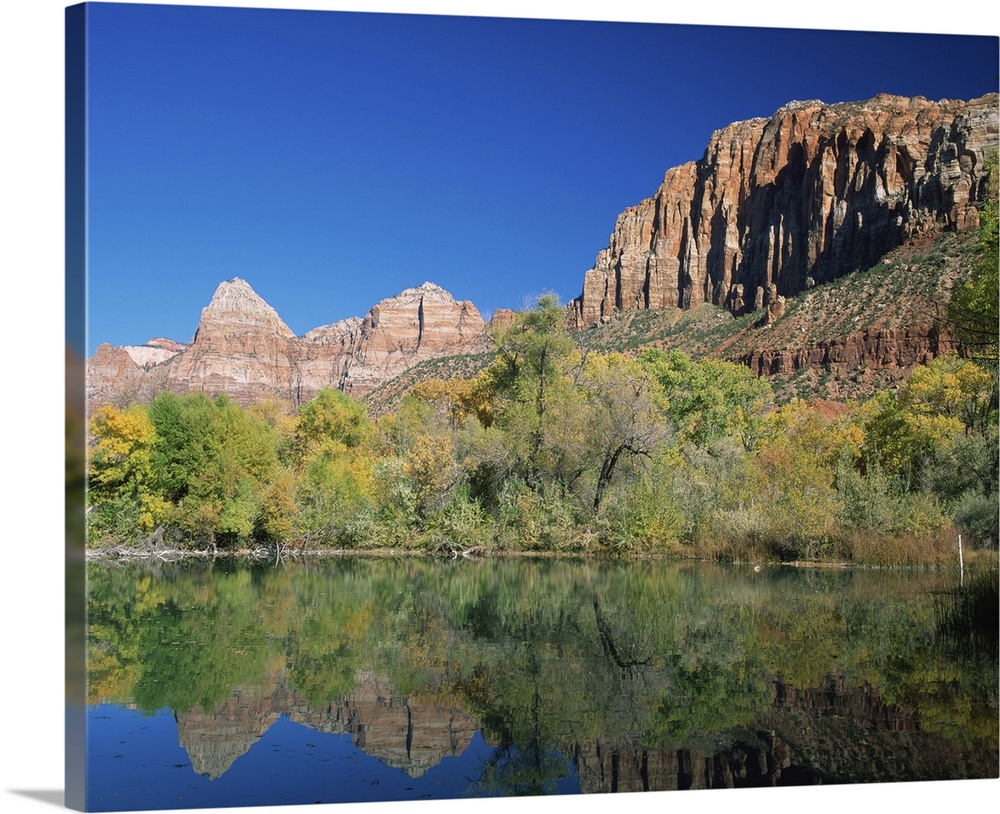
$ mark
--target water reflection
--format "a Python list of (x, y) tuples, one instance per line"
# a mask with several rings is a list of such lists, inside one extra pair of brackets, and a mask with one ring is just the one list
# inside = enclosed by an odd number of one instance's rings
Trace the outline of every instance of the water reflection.
[[(947, 576), (850, 571), (746, 570), (699, 565), (546, 561), (437, 562), (410, 560), (342, 560), (272, 568), (232, 565), (89, 566), (89, 701), (95, 711), (126, 704), (148, 713), (168, 709), (176, 722), (176, 738), (197, 775), (215, 782), (287, 720), (319, 735), (341, 736), (384, 768), (414, 779), (453, 763), (460, 774), (425, 793), (431, 796), (602, 792), (997, 776), (997, 674), (995, 658), (966, 658), (935, 646), (934, 596), (947, 584)], [(406, 798), (384, 788), (371, 788), (369, 796), (323, 783), (300, 799), (274, 798), (274, 803)], [(89, 784), (98, 808), (110, 788), (142, 779), (104, 770), (98, 754)], [(277, 768), (296, 761), (274, 742), (267, 784), (285, 785)], [(140, 807), (178, 806), (159, 797)], [(221, 804), (188, 796), (186, 805)]]

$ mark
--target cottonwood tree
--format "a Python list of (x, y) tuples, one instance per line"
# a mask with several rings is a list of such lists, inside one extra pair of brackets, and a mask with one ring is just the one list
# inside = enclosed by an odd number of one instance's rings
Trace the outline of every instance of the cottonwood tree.
[[(166, 505), (156, 487), (152, 461), (158, 438), (155, 426), (142, 405), (133, 405), (122, 409), (106, 404), (96, 410), (89, 422), (90, 437), (88, 469), (88, 504), (102, 516), (105, 528), (116, 528), (123, 534), (150, 531), (161, 521)], [(129, 530), (126, 526), (130, 517), (136, 524), (136, 528)]]
[(669, 434), (664, 412), (665, 402), (660, 385), (642, 365), (618, 353), (605, 355), (590, 353), (587, 358), (580, 381), (587, 405), (587, 445), (595, 457), (597, 479), (592, 507), (599, 511), (604, 496), (616, 473), (625, 466), (634, 467), (642, 461), (649, 461), (657, 447), (666, 440)]

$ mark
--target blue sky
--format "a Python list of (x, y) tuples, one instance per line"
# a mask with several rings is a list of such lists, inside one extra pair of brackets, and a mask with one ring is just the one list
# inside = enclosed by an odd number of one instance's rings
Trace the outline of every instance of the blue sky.
[(701, 157), (712, 131), (735, 120), (768, 115), (790, 99), (861, 100), (881, 92), (963, 100), (997, 90), (997, 37), (800, 30), (96, 3), (90, 7), (88, 38), (89, 227), (88, 354), (101, 342), (130, 345), (158, 335), (188, 342), (218, 282), (236, 276), (246, 279), (297, 334), (367, 310), (379, 300), (429, 279), (488, 313), (499, 307), (516, 308), (545, 290), (573, 299), (621, 210), (653, 194), (668, 167)]

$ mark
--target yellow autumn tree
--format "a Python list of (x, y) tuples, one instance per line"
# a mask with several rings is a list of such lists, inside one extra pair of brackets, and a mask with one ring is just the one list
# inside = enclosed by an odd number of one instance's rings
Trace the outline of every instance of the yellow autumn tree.
[(90, 437), (88, 463), (88, 505), (100, 514), (104, 524), (127, 534), (128, 523), (135, 522), (135, 532), (148, 532), (161, 521), (168, 506), (155, 489), (151, 460), (158, 436), (144, 406), (134, 405), (121, 409), (107, 404), (95, 412), (89, 422)]

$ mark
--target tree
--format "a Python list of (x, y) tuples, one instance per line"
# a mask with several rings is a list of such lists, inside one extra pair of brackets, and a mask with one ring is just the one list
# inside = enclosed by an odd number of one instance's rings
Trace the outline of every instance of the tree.
[(273, 430), (267, 422), (253, 417), (223, 394), (212, 400), (202, 393), (179, 396), (167, 393), (157, 397), (150, 406), (150, 414), (159, 437), (151, 462), (156, 482), (173, 506), (169, 518), (184, 533), (202, 542), (229, 544), (270, 539), (288, 525), (278, 517), (291, 511), (287, 497), (275, 483), (280, 469)]
[(662, 410), (665, 404), (659, 384), (642, 365), (617, 353), (605, 355), (590, 353), (585, 361), (581, 383), (588, 407), (588, 446), (598, 461), (598, 475), (593, 504), (595, 512), (599, 509), (605, 493), (621, 463), (626, 462), (634, 466), (641, 459), (649, 460), (657, 446), (667, 438), (667, 429)]
[(295, 431), (292, 446), (296, 457), (300, 460), (310, 453), (315, 453), (325, 445), (336, 443), (348, 448), (356, 448), (371, 435), (371, 425), (367, 416), (367, 409), (363, 403), (336, 389), (324, 388), (312, 399), (300, 406), (298, 412), (298, 425)]
[(954, 290), (947, 309), (948, 317), (965, 349), (971, 357), (983, 360), (995, 367), (998, 357), (998, 335), (1000, 320), (1000, 262), (998, 258), (998, 160), (995, 152), (987, 161), (984, 179), (986, 198), (980, 213), (980, 229), (971, 264), (972, 270), (971, 279)]
[(546, 456), (551, 450), (543, 450), (547, 432), (554, 420), (567, 417), (569, 411), (554, 409), (557, 404), (565, 408), (571, 386), (566, 373), (567, 363), (574, 351), (574, 343), (566, 328), (565, 314), (554, 294), (545, 294), (538, 298), (533, 308), (517, 314), (511, 323), (495, 330), (493, 338), (498, 350), (496, 360), (484, 373), (498, 423), (518, 445), (517, 457), (519, 473), (531, 489), (539, 487), (547, 465)]
[(195, 474), (206, 468), (212, 455), (213, 442), (211, 428), (213, 407), (210, 399), (203, 393), (182, 396), (167, 392), (156, 397), (149, 406), (149, 416), (153, 423), (160, 441), (153, 452), (151, 462), (157, 483), (167, 500), (174, 504), (178, 503), (189, 493)]
[(690, 440), (699, 445), (704, 445), (714, 439), (730, 436), (737, 437), (748, 451), (753, 451), (763, 424), (763, 418), (773, 401), (773, 393), (766, 379), (755, 377), (749, 368), (729, 362), (709, 359), (696, 363), (681, 351), (666, 352), (651, 348), (642, 352), (640, 362), (658, 381), (668, 402), (668, 413), (681, 441)]
[[(90, 419), (90, 431), (91, 435), (88, 480), (88, 500), (91, 506), (107, 515), (104, 519), (112, 525), (118, 525), (117, 519), (109, 515), (125, 513), (135, 517), (138, 528), (130, 531), (151, 531), (162, 518), (166, 505), (155, 486), (152, 460), (159, 436), (143, 405), (134, 405), (121, 410), (109, 404), (99, 408)], [(128, 534), (130, 530), (123, 528), (121, 532)]]
[(988, 433), (996, 422), (996, 377), (980, 365), (949, 354), (937, 358), (928, 366), (915, 368), (900, 390), (899, 403), (917, 416), (943, 416), (960, 420), (966, 433)]

